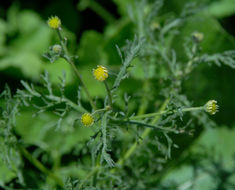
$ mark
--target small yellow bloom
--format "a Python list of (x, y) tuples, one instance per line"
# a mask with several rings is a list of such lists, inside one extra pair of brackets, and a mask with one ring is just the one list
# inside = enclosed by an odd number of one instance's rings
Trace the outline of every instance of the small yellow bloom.
[(53, 16), (49, 18), (47, 24), (48, 22), (49, 27), (53, 29), (59, 29), (61, 25), (61, 19), (60, 21), (59, 17), (55, 16)]
[(105, 67), (101, 66), (98, 65), (96, 69), (93, 70), (93, 74), (96, 80), (101, 81), (103, 81), (107, 79), (108, 77), (108, 71)]
[(84, 113), (81, 118), (81, 121), (84, 126), (88, 127), (92, 125), (93, 125), (94, 121), (94, 120), (91, 114), (89, 113)]
[(209, 114), (214, 115), (217, 111), (218, 113), (219, 106), (217, 105), (217, 101), (213, 100), (209, 100), (205, 105), (205, 109)]

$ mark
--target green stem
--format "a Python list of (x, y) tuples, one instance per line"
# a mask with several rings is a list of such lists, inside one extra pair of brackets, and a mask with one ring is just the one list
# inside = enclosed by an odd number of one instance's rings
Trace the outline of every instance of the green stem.
[(108, 12), (105, 8), (103, 8), (100, 4), (93, 0), (90, 0), (89, 3), (89, 5), (88, 5), (90, 9), (91, 9), (103, 19), (108, 24), (113, 24), (115, 21), (116, 20), (114, 16)]
[(153, 125), (149, 124), (134, 120), (131, 120), (127, 121), (120, 121), (121, 123), (130, 124), (136, 124), (138, 126), (142, 126), (153, 129), (158, 130), (164, 131), (167, 132), (172, 132), (177, 133), (179, 132), (174, 129), (175, 128), (169, 127), (164, 127), (156, 125)]
[(149, 82), (146, 78), (143, 85), (143, 92), (144, 96), (143, 94), (141, 101), (141, 105), (140, 105), (138, 110), (137, 115), (141, 115), (145, 113), (148, 106), (149, 100), (148, 96), (145, 96), (150, 93), (150, 87)]
[(91, 177), (97, 173), (95, 172), (98, 172), (101, 167), (102, 166), (98, 165), (92, 170), (90, 170), (92, 171), (88, 173), (88, 174), (82, 182), (80, 183), (79, 188), (80, 189), (81, 189), (85, 182)]
[(92, 114), (92, 115), (96, 114), (100, 112), (104, 112), (110, 110), (112, 108), (108, 106), (106, 107), (101, 109), (95, 110)]
[[(167, 105), (168, 104), (170, 99), (166, 99), (164, 103), (158, 112), (154, 113), (140, 115), (138, 116), (134, 116), (129, 119), (137, 119), (149, 117), (156, 117), (152, 120), (151, 124), (155, 124), (159, 119), (162, 114), (166, 113), (165, 109)], [(132, 155), (135, 150), (137, 146), (137, 142), (135, 142), (128, 150), (122, 158), (120, 158), (118, 162), (117, 162), (120, 166), (124, 164), (125, 160), (126, 160)], [(200, 107), (185, 108), (181, 110), (185, 112), (192, 111), (200, 110), (204, 109), (204, 106), (202, 106)], [(142, 134), (141, 137), (143, 139), (150, 133), (151, 129), (152, 128), (146, 128)]]
[(153, 48), (158, 51), (158, 52), (162, 58), (167, 64), (171, 73), (173, 74), (174, 77), (175, 75), (175, 73), (172, 67), (172, 65), (171, 61), (166, 54), (165, 50), (163, 49), (158, 48), (158, 47)]
[(44, 97), (48, 98), (47, 99), (60, 102), (64, 102), (70, 106), (74, 109), (78, 111), (79, 112), (87, 112), (87, 110), (81, 106), (80, 106), (76, 104), (70, 100), (64, 97), (65, 98), (58, 97), (53, 95), (49, 95)]
[(112, 107), (112, 99), (111, 92), (106, 81), (104, 81), (105, 87), (108, 95), (109, 103), (110, 107)]
[(144, 118), (148, 118), (153, 117), (167, 113), (167, 111), (163, 111), (161, 112), (157, 112), (145, 114), (134, 116), (133, 116), (128, 119), (133, 120)]
[(90, 103), (93, 109), (96, 109), (96, 107), (93, 101), (85, 84), (83, 80), (74, 63), (71, 59), (69, 55), (69, 53), (67, 49), (67, 47), (61, 34), (61, 29), (57, 29), (57, 32), (60, 39), (61, 44), (64, 54), (63, 58), (70, 64), (75, 73), (81, 84), (84, 89)]
[[(119, 159), (117, 163), (118, 163), (118, 165), (122, 166), (127, 159), (133, 154), (137, 147), (137, 142), (134, 142), (134, 143), (127, 151), (124, 155), (124, 156)], [(170, 99), (166, 99), (162, 106), (161, 107), (158, 113), (164, 112), (162, 111), (164, 111), (166, 107), (169, 102)], [(141, 139), (143, 139), (150, 133), (151, 129), (152, 128), (146, 128), (142, 134), (141, 137)], [(160, 118), (160, 114), (156, 115), (154, 119), (152, 120), (151, 124), (155, 124), (158, 120)], [(110, 172), (114, 172), (116, 170), (114, 169)]]
[(55, 175), (49, 170), (40, 162), (29, 153), (25, 148), (20, 145), (18, 145), (19, 149), (25, 158), (31, 162), (35, 167), (45, 174), (56, 182), (59, 186), (64, 187), (63, 181), (58, 177)]
[(52, 171), (55, 172), (60, 168), (61, 162), (61, 157), (58, 151), (56, 150), (52, 152), (52, 155), (54, 162), (53, 161)]
[(201, 107), (196, 107), (186, 108), (182, 109), (183, 112), (196, 111), (203, 110), (206, 108), (203, 106), (199, 106)]
[[(132, 120), (144, 118), (154, 117), (160, 115), (167, 113), (170, 113), (166, 111), (160, 111), (162, 112), (151, 113), (140, 115), (130, 117), (129, 119)], [(180, 111), (185, 112), (194, 111), (203, 110), (204, 108), (204, 106), (202, 106), (198, 107), (184, 108)], [(177, 111), (172, 111), (175, 112)]]
[[(96, 167), (89, 172), (85, 178), (85, 179), (81, 184), (79, 187), (81, 188), (87, 179), (94, 175), (98, 172), (101, 167), (102, 166), (98, 165)], [(142, 105), (141, 105), (139, 110), (138, 113), (144, 113), (147, 107), (147, 102), (145, 103), (143, 103), (143, 101), (145, 101), (144, 97), (142, 100), (143, 100), (142, 103)], [(91, 114), (95, 114), (95, 113), (103, 111), (107, 111), (107, 108), (102, 108), (104, 109), (97, 110)], [(116, 169), (112, 169), (111, 172), (112, 172)], [(109, 109), (111, 109), (110, 107)]]

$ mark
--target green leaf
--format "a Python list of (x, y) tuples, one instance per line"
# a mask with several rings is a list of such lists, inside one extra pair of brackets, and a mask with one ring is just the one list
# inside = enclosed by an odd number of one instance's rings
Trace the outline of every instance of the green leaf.
[(208, 8), (209, 13), (213, 16), (218, 17), (216, 18), (221, 18), (231, 16), (234, 14), (235, 14), (235, 1), (233, 0), (221, 0), (219, 1), (213, 2)]
[(63, 72), (65, 72), (66, 78), (66, 82), (67, 84), (70, 83), (76, 79), (72, 69), (70, 65), (64, 59), (60, 58), (53, 63), (46, 63), (42, 65), (43, 70), (46, 70), (48, 73), (50, 78), (50, 82), (53, 83), (60, 83), (60, 79), (62, 76)]
[(102, 36), (102, 35), (97, 32), (93, 31), (87, 31), (83, 33), (79, 47), (78, 52), (79, 60), (80, 66), (84, 66), (87, 67), (87, 65), (91, 66), (95, 66), (100, 64), (105, 65), (107, 64), (107, 56), (105, 52), (103, 50), (102, 45), (104, 40)]
[[(196, 142), (192, 148), (192, 152), (199, 153), (197, 152), (202, 152), (208, 149), (209, 150), (213, 147), (214, 150), (217, 155), (217, 159), (220, 156), (222, 156), (224, 162), (224, 166), (228, 169), (231, 169), (234, 165), (233, 155), (235, 154), (234, 144), (235, 140), (234, 141), (235, 132), (235, 128), (231, 129), (225, 127), (227, 126), (220, 126), (222, 127), (208, 129), (201, 135), (197, 142)], [(201, 145), (203, 145), (204, 149), (202, 149)]]
[[(199, 167), (198, 176), (193, 183), (193, 178), (194, 174), (193, 165), (186, 163), (182, 165), (175, 165), (173, 169), (167, 174), (163, 181), (165, 183), (169, 183), (174, 181), (177, 185), (178, 189), (190, 189), (194, 184), (194, 190), (200, 190), (202, 189), (207, 190), (214, 189), (218, 185), (219, 181), (215, 181), (215, 177), (211, 175), (202, 169), (205, 168), (209, 168), (213, 171), (213, 165), (215, 161), (220, 162), (222, 161), (222, 165), (224, 170), (231, 171), (234, 166), (235, 168), (233, 156), (235, 153), (234, 145), (234, 141), (235, 129), (229, 129), (223, 126), (223, 127), (214, 128), (206, 129), (197, 141), (185, 155), (189, 154), (189, 158), (194, 155), (209, 155), (212, 153), (214, 161), (210, 158), (202, 157), (197, 161), (203, 165), (199, 165), (195, 160), (194, 165)], [(214, 170), (220, 169), (218, 165)], [(213, 174), (217, 175), (215, 171)], [(219, 176), (216, 177), (220, 178)]]
[(38, 79), (40, 74), (41, 70), (42, 63), (38, 56), (32, 53), (25, 51), (20, 51), (12, 53), (11, 53), (7, 56), (1, 59), (0, 64), (0, 70), (4, 70), (10, 67), (16, 68), (20, 70), (21, 71), (23, 75), (32, 79)]
[(7, 24), (4, 20), (0, 19), (0, 56), (3, 56), (4, 55), (6, 51), (5, 42), (6, 38)]
[(111, 0), (117, 5), (119, 13), (122, 15), (127, 15), (128, 11), (128, 6), (135, 1), (132, 0)]
[(17, 176), (16, 175), (16, 174), (10, 170), (10, 169), (6, 167), (5, 163), (2, 162), (1, 157), (0, 159), (0, 185), (8, 182)]
[(47, 113), (42, 113), (34, 118), (32, 116), (34, 112), (32, 111), (24, 111), (17, 119), (17, 124), (16, 129), (17, 133), (22, 136), (23, 140), (25, 143), (38, 146), (47, 151), (50, 152), (56, 151), (62, 154), (69, 152), (74, 146), (82, 148), (85, 142), (90, 139), (90, 137), (93, 133), (91, 129), (83, 127), (77, 120), (76, 124), (77, 123), (74, 127), (73, 125), (76, 119), (79, 120), (80, 116), (75, 113), (71, 113), (65, 118), (61, 124), (61, 129), (55, 129), (59, 118), (54, 114), (46, 112)]
[(41, 24), (36, 30), (28, 33), (28, 30), (26, 33), (22, 33), (21, 36), (12, 42), (11, 49), (11, 50), (16, 51), (22, 50), (35, 53), (39, 56), (47, 50), (50, 44), (51, 39), (52, 37), (52, 33), (45, 24)]
[(182, 51), (184, 44), (184, 43), (178, 43), (179, 41), (181, 42), (185, 42), (185, 38), (190, 38), (193, 32), (197, 31), (203, 33), (204, 37), (203, 40), (200, 45), (202, 46), (202, 50), (200, 51), (205, 52), (210, 54), (212, 53), (216, 53), (232, 49), (234, 48), (235, 42), (234, 38), (225, 31), (217, 20), (210, 16), (209, 14), (205, 13), (200, 13), (190, 18), (184, 25), (180, 33), (180, 35), (175, 38), (173, 42), (173, 46), (174, 48), (177, 52), (177, 57), (184, 57), (185, 55), (186, 54)]

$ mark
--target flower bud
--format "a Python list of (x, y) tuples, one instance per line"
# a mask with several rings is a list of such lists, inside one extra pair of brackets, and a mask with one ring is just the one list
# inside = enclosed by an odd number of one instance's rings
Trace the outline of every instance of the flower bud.
[(204, 36), (204, 34), (199, 32), (194, 32), (192, 35), (193, 40), (198, 43), (199, 42), (201, 42), (203, 40)]
[(206, 112), (207, 112), (212, 115), (214, 115), (217, 111), (218, 113), (219, 106), (217, 105), (217, 101), (214, 100), (210, 100), (205, 104), (205, 108)]
[(60, 45), (56, 44), (54, 46), (53, 44), (52, 50), (54, 53), (59, 54), (61, 53), (62, 49), (62, 47)]

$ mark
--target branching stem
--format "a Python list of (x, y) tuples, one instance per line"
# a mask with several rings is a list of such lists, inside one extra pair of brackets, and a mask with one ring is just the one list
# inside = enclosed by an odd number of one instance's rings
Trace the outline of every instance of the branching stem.
[(63, 103), (63, 102), (67, 104), (73, 108), (74, 109), (78, 111), (79, 112), (87, 112), (87, 110), (81, 106), (79, 106), (70, 100), (64, 97), (65, 98), (58, 97), (53, 95), (44, 96), (46, 97), (46, 98), (50, 100), (60, 102), (58, 103)]
[(110, 110), (112, 108), (109, 106), (106, 107), (101, 109), (98, 109), (96, 110), (91, 114), (94, 115), (100, 112), (104, 112)]
[[(122, 166), (127, 159), (133, 154), (137, 147), (137, 142), (134, 142), (134, 143), (127, 151), (124, 155), (124, 156), (119, 159), (117, 163), (118, 163), (119, 166)], [(159, 113), (163, 112), (165, 109), (170, 100), (171, 99), (166, 99), (160, 109), (158, 113)], [(150, 133), (151, 129), (152, 128), (146, 128), (142, 134), (141, 137), (143, 139)], [(161, 115), (157, 114), (153, 120), (152, 120), (151, 124), (155, 124), (158, 120), (161, 117), (159, 116)], [(110, 172), (115, 172), (115, 169), (114, 169)]]
[[(129, 119), (132, 120), (140, 119), (145, 118), (156, 117), (154, 116), (162, 115), (166, 113), (174, 112), (174, 113), (178, 111), (171, 111), (169, 112), (165, 110), (164, 111), (152, 113), (144, 114), (130, 117)], [(184, 112), (195, 111), (203, 110), (204, 108), (204, 106), (202, 106), (198, 107), (184, 108), (180, 111)]]
[(61, 33), (61, 29), (57, 29), (57, 33), (60, 39), (61, 44), (64, 54), (63, 58), (70, 64), (75, 73), (81, 84), (84, 89), (88, 99), (93, 109), (96, 109), (96, 107), (94, 103), (86, 86), (83, 80), (74, 63), (71, 58), (70, 59), (69, 53), (67, 49), (67, 47)]

